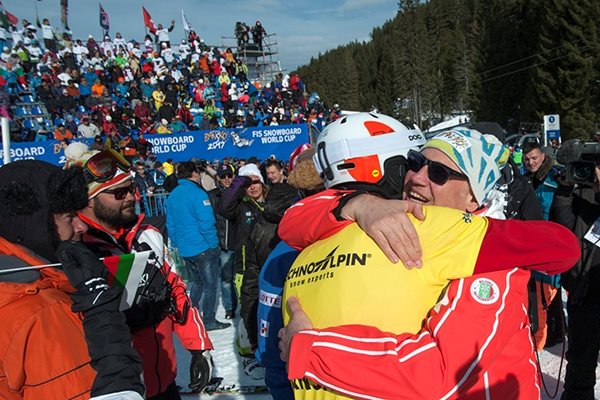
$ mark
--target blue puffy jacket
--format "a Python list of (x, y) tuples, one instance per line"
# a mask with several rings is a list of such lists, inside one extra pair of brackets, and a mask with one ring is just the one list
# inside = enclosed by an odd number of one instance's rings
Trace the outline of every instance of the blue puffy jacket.
[(167, 228), (172, 245), (178, 248), (181, 257), (192, 257), (204, 252), (209, 249), (218, 247), (218, 238), (213, 210), (206, 191), (198, 184), (188, 179), (180, 179), (177, 186), (171, 193), (166, 201), (167, 221)]
[(282, 297), (285, 278), (289, 270), (299, 253), (284, 242), (280, 242), (270, 254), (260, 272), (259, 279), (259, 301), (257, 314), (258, 328), (258, 347), (256, 351), (256, 358), (265, 369), (265, 382), (274, 398), (279, 399), (293, 399), (293, 392), (287, 378), (285, 363), (280, 359), (278, 332), (283, 327), (282, 304)]

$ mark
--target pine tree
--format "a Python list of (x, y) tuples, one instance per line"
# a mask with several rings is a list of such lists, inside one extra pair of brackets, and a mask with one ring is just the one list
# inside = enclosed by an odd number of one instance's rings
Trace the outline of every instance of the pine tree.
[(595, 132), (598, 119), (598, 63), (599, 40), (597, 22), (600, 18), (600, 4), (595, 0), (582, 0), (575, 2), (563, 0), (550, 0), (545, 2), (544, 12), (540, 24), (541, 28), (539, 36), (539, 52), (536, 58), (537, 66), (534, 75), (533, 90), (538, 120), (545, 114), (559, 114), (561, 119), (561, 135), (563, 140), (577, 137), (588, 140), (591, 133)]

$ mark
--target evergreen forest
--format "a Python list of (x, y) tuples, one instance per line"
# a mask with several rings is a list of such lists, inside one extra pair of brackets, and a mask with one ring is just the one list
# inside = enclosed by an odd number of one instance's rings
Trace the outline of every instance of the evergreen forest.
[(561, 119), (561, 135), (564, 140), (577, 137), (586, 140), (599, 129), (600, 115), (600, 47), (598, 26), (600, 19), (600, 0), (399, 0), (397, 14), (383, 25), (372, 30), (370, 41), (349, 43), (319, 55), (297, 71), (310, 92), (317, 92), (326, 105), (339, 104), (342, 109), (361, 111), (377, 109), (406, 123), (414, 123), (425, 129), (451, 115), (466, 113), (474, 120), (498, 122), (510, 132), (518, 130), (520, 123), (531, 122), (541, 123), (544, 114), (559, 114)]

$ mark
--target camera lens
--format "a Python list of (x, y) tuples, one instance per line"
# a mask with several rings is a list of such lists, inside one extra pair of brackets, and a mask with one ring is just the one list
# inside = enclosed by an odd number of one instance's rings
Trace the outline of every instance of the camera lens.
[(573, 164), (572, 175), (575, 181), (583, 183), (588, 182), (593, 183), (595, 179), (595, 170), (594, 172), (595, 167), (594, 163), (586, 162), (575, 162)]

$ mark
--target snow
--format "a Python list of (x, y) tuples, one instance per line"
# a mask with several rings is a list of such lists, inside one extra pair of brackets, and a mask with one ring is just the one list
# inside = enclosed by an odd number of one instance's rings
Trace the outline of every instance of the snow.
[[(236, 328), (240, 317), (238, 316), (233, 320), (225, 320), (224, 315), (224, 310), (220, 305), (217, 314), (217, 320), (225, 322), (232, 322), (232, 326), (226, 329), (208, 332), (215, 349), (212, 353), (215, 366), (213, 376), (223, 378), (223, 386), (239, 385), (264, 385), (264, 380), (257, 381), (244, 374), (239, 354), (235, 347)], [(190, 353), (187, 351), (176, 341), (177, 359), (178, 366), (177, 384), (186, 390), (189, 383), (189, 368), (191, 357)], [(243, 399), (262, 400), (273, 399), (269, 394), (261, 393), (259, 394), (215, 394), (211, 396), (206, 394), (193, 394), (183, 395), (182, 398), (186, 400), (212, 398), (210, 399), (236, 400)]]
[[(232, 326), (223, 330), (208, 332), (215, 348), (212, 354), (215, 364), (215, 369), (213, 376), (223, 377), (223, 385), (261, 385), (265, 382), (254, 380), (245, 375), (241, 366), (241, 362), (234, 343), (237, 323), (241, 317), (237, 316), (233, 321)], [(561, 370), (561, 357), (563, 350), (563, 344), (558, 344), (553, 347), (544, 350), (539, 354), (541, 371), (545, 384), (550, 395), (545, 392), (543, 384), (541, 386), (542, 400), (551, 400), (556, 388), (557, 377), (560, 369), (560, 383), (557, 400), (562, 392), (566, 365), (566, 360), (563, 361)], [(211, 398), (226, 400), (239, 400), (243, 399), (254, 400), (262, 400), (273, 399), (269, 394), (259, 393), (261, 394), (216, 394), (211, 396), (206, 394), (189, 394), (181, 396), (186, 400)], [(178, 344), (177, 349), (178, 372), (177, 384), (186, 389), (189, 382), (189, 373), (190, 353)], [(217, 319), (225, 322), (223, 309), (220, 305), (217, 314)], [(600, 399), (600, 385), (596, 385), (595, 397)], [(596, 369), (597, 380), (600, 380), (600, 369)]]
[(441, 122), (440, 123), (429, 128), (426, 132), (432, 132), (444, 129), (453, 127), (470, 121), (470, 119), (468, 115), (464, 114), (465, 115), (459, 115), (452, 118), (448, 120)]

